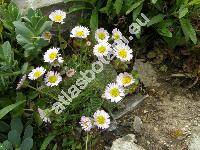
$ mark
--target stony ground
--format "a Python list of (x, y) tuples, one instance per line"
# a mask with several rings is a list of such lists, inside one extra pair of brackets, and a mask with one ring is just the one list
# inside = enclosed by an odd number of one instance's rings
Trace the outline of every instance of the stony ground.
[[(118, 123), (117, 128), (113, 133), (115, 135), (115, 139), (125, 135), (132, 133), (136, 135), (137, 144), (141, 146), (147, 150), (188, 150), (188, 144), (194, 134), (200, 134), (200, 90), (199, 85), (197, 85), (191, 89), (187, 88), (191, 80), (187, 80), (184, 78), (174, 78), (169, 76), (165, 77), (153, 71), (151, 65), (147, 64), (142, 64), (143, 68), (139, 65), (141, 68), (139, 72), (143, 74), (142, 81), (147, 84), (146, 89), (147, 93), (149, 96), (135, 109), (117, 120)], [(135, 130), (134, 119), (137, 115), (142, 121), (142, 127), (141, 131), (137, 132)], [(146, 67), (147, 72), (140, 72)], [(147, 78), (151, 76), (151, 79)], [(149, 68), (149, 73), (147, 68)]]
[(187, 144), (190, 139), (190, 136), (195, 133), (200, 133), (200, 90), (194, 91), (192, 92), (178, 86), (173, 85), (173, 81), (162, 81), (160, 87), (156, 89), (151, 89), (150, 95), (137, 109), (125, 116), (122, 120), (130, 122), (133, 122), (135, 115), (141, 118), (143, 125), (143, 130), (139, 133), (135, 135), (137, 135), (136, 139), (138, 140), (138, 145), (142, 146), (147, 150), (187, 150)]

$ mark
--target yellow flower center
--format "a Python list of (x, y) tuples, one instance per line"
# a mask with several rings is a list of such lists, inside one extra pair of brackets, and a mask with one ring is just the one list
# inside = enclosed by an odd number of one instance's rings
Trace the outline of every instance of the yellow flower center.
[(102, 40), (104, 40), (106, 36), (104, 32), (100, 32), (99, 34), (98, 32), (98, 38)]
[(97, 123), (101, 125), (105, 124), (106, 120), (104, 116), (98, 116), (96, 119)]
[(120, 39), (120, 35), (118, 33), (114, 33), (113, 37), (115, 41), (116, 40), (119, 40)]
[(55, 83), (57, 80), (57, 76), (53, 75), (54, 76), (50, 76), (48, 79), (50, 83)]
[(121, 49), (121, 51), (120, 49), (118, 53), (120, 57), (125, 58), (127, 57), (127, 51), (125, 49)]
[(100, 53), (104, 53), (106, 51), (106, 47), (104, 46), (100, 46), (98, 49), (99, 54)]
[(36, 78), (39, 78), (42, 74), (42, 72), (40, 71), (36, 71), (34, 74), (35, 79)]
[(80, 37), (83, 36), (84, 36), (84, 32), (82, 31), (78, 31), (77, 30), (76, 35)]
[(54, 21), (57, 22), (62, 22), (63, 17), (60, 15), (55, 15), (54, 17)]
[(52, 52), (49, 56), (50, 60), (52, 60), (56, 59), (57, 55), (57, 52)]
[(123, 76), (122, 83), (123, 85), (128, 84), (132, 81), (132, 78), (129, 76), (125, 76), (124, 78)]
[(116, 97), (119, 96), (120, 93), (118, 88), (114, 88), (110, 90), (110, 94), (112, 97)]

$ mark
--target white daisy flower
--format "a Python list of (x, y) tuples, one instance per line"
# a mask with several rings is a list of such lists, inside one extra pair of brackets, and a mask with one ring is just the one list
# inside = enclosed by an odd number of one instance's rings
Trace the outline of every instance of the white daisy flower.
[(49, 123), (47, 122), (51, 123), (51, 121), (49, 117), (48, 116), (48, 112), (47, 111), (49, 110), (46, 110), (46, 111), (39, 108), (38, 109), (38, 110), (40, 117), (43, 121), (44, 122)]
[(90, 131), (92, 127), (92, 122), (90, 118), (88, 117), (82, 116), (80, 122), (79, 122), (82, 127), (82, 129), (86, 131)]
[(107, 56), (108, 52), (112, 51), (111, 46), (108, 42), (100, 42), (102, 43), (98, 43), (98, 44), (94, 46), (93, 51), (94, 55), (97, 55), (95, 56), (100, 57)]
[(116, 103), (122, 100), (125, 95), (123, 87), (122, 87), (115, 83), (112, 83), (108, 84), (105, 90), (105, 93), (104, 94), (106, 99), (112, 100), (110, 101), (112, 102), (116, 102)]
[(70, 37), (84, 38), (88, 38), (86, 37), (88, 36), (90, 32), (88, 28), (86, 27), (81, 26), (77, 26), (73, 28), (70, 34)]
[(28, 78), (31, 80), (35, 80), (42, 76), (46, 71), (47, 70), (42, 67), (38, 67), (34, 69), (28, 74)]
[(119, 30), (120, 29), (115, 28), (114, 30), (113, 28), (112, 34), (112, 38), (114, 41), (118, 41), (121, 40), (123, 35), (122, 34)]
[(27, 75), (25, 73), (25, 76), (24, 74), (17, 85), (16, 89), (18, 90), (22, 87), (24, 82), (25, 82)]
[(44, 62), (53, 63), (57, 58), (58, 60), (59, 54), (60, 56), (59, 51), (61, 49), (58, 48), (52, 47), (54, 48), (51, 48), (45, 52), (44, 57)]
[(110, 117), (108, 113), (107, 113), (103, 110), (98, 110), (94, 113), (93, 118), (94, 116), (94, 124), (99, 128), (103, 129), (107, 129), (109, 127), (110, 123)]
[(120, 60), (124, 62), (125, 61), (130, 61), (131, 60), (133, 56), (132, 51), (129, 46), (124, 44), (125, 43), (121, 43), (117, 44), (114, 48), (116, 57), (120, 59)]
[(60, 10), (56, 10), (50, 14), (49, 17), (51, 20), (57, 23), (59, 23), (63, 24), (64, 22), (65, 17), (66, 19), (66, 13), (64, 11)]
[(95, 39), (99, 42), (104, 42), (102, 41), (107, 42), (109, 38), (109, 33), (107, 32), (108, 31), (103, 28), (99, 28), (101, 29), (97, 29), (95, 33)]
[(126, 72), (122, 73), (121, 73), (118, 75), (116, 80), (118, 85), (122, 86), (127, 87), (134, 83), (135, 81), (135, 80), (132, 75)]
[(52, 86), (50, 87), (55, 86), (56, 86), (62, 81), (62, 77), (61, 77), (60, 73), (54, 72), (55, 71), (51, 71), (47, 73), (45, 78), (45, 82), (47, 86)]

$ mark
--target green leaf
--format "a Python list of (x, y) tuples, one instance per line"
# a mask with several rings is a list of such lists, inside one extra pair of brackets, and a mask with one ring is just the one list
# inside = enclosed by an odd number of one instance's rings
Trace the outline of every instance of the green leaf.
[(74, 2), (83, 2), (92, 4), (96, 2), (98, 0), (64, 0), (65, 3)]
[(23, 22), (19, 21), (17, 21), (13, 22), (13, 23), (16, 29), (16, 32), (21, 35), (25, 37), (29, 38), (34, 36), (33, 32), (28, 28), (26, 26)]
[(51, 21), (46, 21), (41, 27), (39, 30), (38, 34), (40, 35), (41, 34), (46, 31), (49, 31), (51, 29), (53, 22)]
[(11, 65), (14, 58), (14, 54), (11, 48), (11, 46), (9, 42), (8, 41), (6, 42), (2, 45), (2, 53), (4, 54), (0, 54), (3, 56), (1, 56), (3, 60), (7, 62), (7, 64), (10, 64)]
[(181, 18), (185, 16), (188, 12), (189, 11), (188, 8), (184, 5), (182, 5), (179, 10), (179, 18)]
[(52, 134), (50, 134), (46, 137), (48, 138), (44, 138), (46, 139), (44, 140), (42, 145), (40, 149), (41, 150), (46, 150), (47, 147), (50, 142), (54, 139), (56, 135)]
[(164, 15), (163, 14), (159, 14), (151, 18), (147, 25), (147, 27), (148, 27), (155, 24), (160, 22), (163, 21)]
[(141, 1), (135, 3), (127, 10), (126, 15), (127, 15), (135, 9), (141, 5), (144, 1), (145, 0), (141, 0)]
[(191, 5), (199, 5), (200, 4), (200, 0), (193, 0), (187, 4), (190, 6)]
[(138, 16), (141, 12), (143, 4), (141, 4), (141, 5), (132, 11), (133, 17), (133, 21), (137, 21), (136, 20)]
[(25, 74), (27, 72), (28, 66), (29, 65), (27, 61), (26, 63), (24, 63), (21, 70), (22, 74)]
[(5, 150), (13, 150), (12, 143), (7, 140), (3, 142), (3, 146), (5, 147)]
[(4, 121), (0, 121), (0, 132), (3, 133), (8, 133), (10, 129), (10, 126), (6, 123)]
[(156, 4), (157, 0), (152, 0), (150, 1), (154, 4)]
[(11, 121), (11, 125), (10, 123), (11, 127), (11, 130), (15, 130), (21, 134), (23, 129), (23, 125), (21, 119), (19, 118), (13, 118)]
[(180, 21), (182, 29), (185, 35), (186, 39), (190, 38), (195, 45), (197, 42), (197, 38), (195, 30), (192, 26), (192, 25), (189, 20), (190, 19), (187, 19), (181, 18)]
[(71, 7), (67, 13), (68, 14), (72, 13), (83, 10), (88, 10), (93, 9), (85, 6), (73, 6), (75, 7)]
[(12, 104), (0, 110), (0, 118), (1, 120), (4, 116), (15, 108), (24, 103), (26, 101), (20, 101), (14, 104)]
[(100, 9), (99, 11), (103, 13), (106, 13), (108, 16), (111, 10), (111, 8), (113, 4), (112, 0), (107, 0), (107, 2), (106, 6)]
[(98, 12), (95, 8), (92, 12), (92, 14), (90, 20), (90, 28), (91, 28), (93, 32), (98, 28)]
[(114, 8), (116, 9), (116, 13), (119, 14), (122, 8), (123, 2), (123, 0), (116, 0), (114, 4)]
[(25, 139), (29, 137), (31, 138), (33, 135), (33, 127), (29, 125), (25, 128), (23, 139)]
[(157, 28), (158, 33), (163, 36), (168, 37), (172, 37), (172, 33), (170, 32), (168, 28), (162, 27), (164, 28), (158, 29)]
[(19, 146), (21, 142), (20, 133), (15, 130), (11, 130), (8, 134), (8, 140), (16, 147), (18, 147)]
[(57, 144), (55, 144), (52, 150), (57, 150)]
[(31, 150), (33, 146), (33, 139), (29, 137), (27, 138), (22, 141), (21, 147), (20, 145), (20, 150)]

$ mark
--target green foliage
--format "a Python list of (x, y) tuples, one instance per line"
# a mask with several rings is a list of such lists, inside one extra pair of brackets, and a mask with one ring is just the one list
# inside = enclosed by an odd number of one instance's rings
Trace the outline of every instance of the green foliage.
[(0, 91), (2, 91), (6, 90), (9, 86), (10, 84), (14, 82), (15, 78), (14, 78), (10, 76), (14, 76), (20, 74), (19, 67), (18, 69), (18, 64), (17, 60), (14, 59), (14, 53), (9, 42), (7, 40), (0, 48)]
[(23, 136), (22, 135), (23, 130), (23, 126), (22, 122), (20, 118), (13, 118), (10, 125), (11, 127), (11, 129), (8, 134), (8, 140), (6, 140), (0, 145), (7, 150), (19, 149), (22, 150), (31, 150), (33, 146), (33, 138), (32, 140), (33, 132), (33, 127), (29, 125), (25, 128)]
[[(192, 44), (197, 44), (197, 38), (195, 29), (191, 23), (190, 13), (192, 12), (195, 6), (199, 6), (200, 4), (199, 0), (193, 0), (189, 1), (187, 0), (183, 1), (179, 0), (167, 2), (163, 0), (151, 0), (151, 3), (148, 2), (148, 0), (135, 0), (137, 1), (129, 0), (99, 0), (92, 2), (77, 0), (69, 0), (64, 1), (67, 3), (69, 2), (74, 4), (73, 8), (76, 9), (76, 7), (83, 7), (78, 10), (86, 10), (91, 9), (92, 13), (90, 20), (94, 19), (94, 10), (95, 12), (95, 16), (102, 16), (99, 14), (106, 14), (109, 22), (115, 22), (116, 18), (125, 15), (133, 22), (128, 22), (127, 26), (136, 21), (136, 20), (140, 15), (140, 13), (144, 13), (149, 19), (150, 17), (150, 21), (147, 26), (148, 30), (149, 29), (153, 28), (166, 42), (170, 47), (174, 48), (179, 45), (183, 44), (182, 40), (179, 42), (172, 43), (177, 39), (184, 38), (185, 35), (185, 44), (189, 43), (189, 39), (194, 43)], [(94, 29), (96, 29), (99, 23), (95, 21), (90, 21), (90, 22), (90, 26)], [(142, 36), (146, 36), (143, 29), (140, 34), (141, 36), (136, 35), (137, 38), (145, 38)], [(180, 33), (180, 27), (183, 30)], [(105, 16), (103, 16), (103, 20), (105, 20)]]
[(22, 18), (25, 21), (17, 21), (13, 22), (14, 26), (15, 26), (17, 35), (16, 38), (18, 42), (24, 49), (24, 56), (29, 58), (30, 59), (34, 59), (38, 55), (42, 48), (48, 45), (48, 42), (42, 39), (41, 37), (43, 32), (48, 31), (50, 30), (52, 26), (52, 22), (50, 21), (46, 21), (48, 20), (47, 17), (42, 15), (40, 11), (35, 11), (31, 9), (28, 12), (27, 16)]
[(0, 120), (2, 118), (8, 113), (18, 106), (25, 102), (26, 101), (20, 101), (14, 104), (8, 105), (10, 106), (4, 107), (4, 108), (0, 110)]
[(21, 15), (16, 5), (12, 3), (9, 4), (7, 5), (8, 4), (0, 5), (0, 16), (3, 27), (9, 31), (9, 32), (6, 33), (9, 37), (10, 38), (12, 39), (14, 37), (11, 37), (15, 35), (13, 22), (19, 20), (20, 20), (21, 16)]

